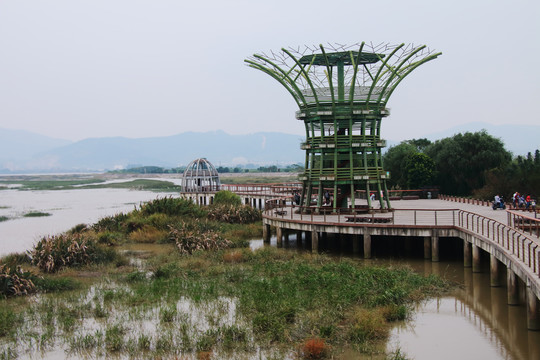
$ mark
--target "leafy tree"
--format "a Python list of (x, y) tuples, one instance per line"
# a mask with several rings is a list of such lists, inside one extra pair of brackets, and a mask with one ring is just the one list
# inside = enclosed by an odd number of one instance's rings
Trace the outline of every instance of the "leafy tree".
[(406, 188), (408, 180), (406, 166), (408, 157), (417, 153), (417, 148), (409, 142), (404, 141), (397, 145), (392, 147), (383, 155), (383, 166), (385, 170), (390, 172), (390, 179), (388, 180), (388, 184), (393, 187)]
[(502, 141), (490, 135), (484, 129), (483, 131), (472, 133), (458, 134), (451, 137), (439, 140), (427, 147), (425, 153), (434, 160), (437, 173), (436, 182), (441, 188), (441, 191), (448, 194), (461, 195), (470, 195), (473, 190), (482, 188), (486, 182), (485, 175), (487, 171), (495, 169), (504, 169), (511, 162), (511, 154), (506, 150)]
[(428, 156), (424, 154), (420, 153), (416, 153), (408, 156), (406, 160), (406, 165), (407, 185), (409, 189), (418, 189), (426, 185), (431, 184), (434, 177), (435, 171), (435, 164), (433, 160)]

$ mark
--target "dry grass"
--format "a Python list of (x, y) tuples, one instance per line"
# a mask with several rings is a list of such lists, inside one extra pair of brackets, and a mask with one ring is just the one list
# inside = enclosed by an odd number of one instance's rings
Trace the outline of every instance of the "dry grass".
[(156, 229), (155, 227), (147, 226), (146, 225), (142, 228), (137, 230), (129, 234), (129, 240), (136, 243), (158, 243), (166, 241), (168, 237), (168, 231)]

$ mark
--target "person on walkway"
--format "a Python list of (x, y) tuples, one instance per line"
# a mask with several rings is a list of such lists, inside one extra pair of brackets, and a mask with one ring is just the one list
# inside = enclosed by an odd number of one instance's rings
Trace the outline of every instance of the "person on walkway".
[(330, 203), (330, 194), (328, 190), (326, 190), (324, 194), (325, 202), (326, 205), (329, 205)]
[(518, 200), (519, 194), (517, 191), (513, 194), (512, 199), (513, 207), (514, 209), (517, 208), (518, 204)]
[(496, 208), (499, 208), (500, 206), (501, 199), (499, 195), (497, 195), (499, 194), (495, 195), (494, 199), (494, 203)]
[(529, 209), (531, 205), (531, 198), (529, 194), (528, 193), (525, 199), (526, 209), (526, 210), (530, 210)]

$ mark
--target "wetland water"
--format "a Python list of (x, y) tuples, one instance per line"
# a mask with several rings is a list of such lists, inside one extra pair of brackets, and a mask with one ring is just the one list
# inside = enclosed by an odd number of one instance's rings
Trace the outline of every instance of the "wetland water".
[[(493, 288), (489, 286), (489, 270), (473, 274), (471, 270), (464, 268), (459, 258), (434, 263), (420, 259), (381, 255), (375, 260), (361, 260), (376, 264), (405, 264), (424, 274), (436, 273), (460, 285), (452, 294), (442, 298), (428, 301), (418, 306), (415, 313), (410, 320), (399, 324), (393, 329), (387, 347), (389, 352), (398, 349), (410, 359), (501, 359), (524, 360), (540, 359), (540, 332), (529, 332), (526, 328), (525, 305), (511, 306), (506, 305), (506, 287)], [(0, 215), (9, 219), (0, 223), (0, 256), (15, 252), (22, 252), (30, 249), (40, 236), (63, 232), (80, 223), (92, 223), (103, 217), (131, 210), (139, 203), (171, 194), (117, 189), (91, 189), (44, 191), (23, 191), (10, 189), (0, 191)], [(46, 212), (52, 215), (44, 217), (22, 217), (30, 211)], [(61, 351), (52, 351), (45, 356), (50, 359), (62, 358), (66, 355)], [(349, 253), (329, 250), (333, 256), (354, 256)], [(298, 249), (292, 235), (287, 247)], [(251, 243), (252, 248), (263, 246), (262, 241), (256, 240)], [(275, 247), (275, 238), (271, 242)]]

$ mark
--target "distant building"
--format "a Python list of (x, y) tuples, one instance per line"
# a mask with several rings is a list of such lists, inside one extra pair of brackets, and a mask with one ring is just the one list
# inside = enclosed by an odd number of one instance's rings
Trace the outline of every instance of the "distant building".
[(183, 174), (182, 181), (182, 192), (212, 192), (219, 191), (221, 185), (219, 175), (215, 167), (205, 158), (201, 158), (194, 160), (188, 165)]

